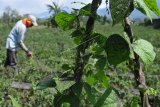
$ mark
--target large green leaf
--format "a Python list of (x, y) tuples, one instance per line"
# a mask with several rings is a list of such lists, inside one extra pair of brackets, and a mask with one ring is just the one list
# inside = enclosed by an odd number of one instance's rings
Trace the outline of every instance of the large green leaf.
[(110, 8), (111, 14), (113, 21), (113, 25), (123, 21), (125, 17), (129, 16), (132, 11), (134, 10), (133, 1), (134, 0), (110, 0)]
[(49, 79), (45, 79), (41, 81), (37, 84), (36, 89), (41, 90), (48, 88), (55, 87), (56, 87), (56, 83), (54, 79), (52, 78), (47, 78)]
[(153, 11), (157, 16), (160, 16), (160, 11), (157, 4), (156, 0), (144, 0), (145, 4), (147, 5), (149, 9)]
[(116, 65), (124, 61), (129, 59), (130, 52), (130, 48), (128, 43), (123, 37), (118, 34), (114, 34), (110, 36), (107, 40), (105, 46), (105, 50), (107, 54), (107, 58), (109, 63), (113, 65)]
[(12, 102), (13, 107), (21, 107), (21, 105), (14, 99), (16, 98), (13, 98), (10, 94), (9, 96)]
[(115, 91), (111, 88), (110, 88), (108, 89), (104, 92), (104, 93), (98, 100), (95, 104), (94, 107), (122, 107), (122, 105), (120, 104), (118, 96), (117, 96)]
[(82, 7), (79, 11), (79, 15), (82, 15), (87, 16), (91, 15), (91, 4), (87, 4), (86, 6)]
[(139, 55), (143, 62), (147, 65), (151, 63), (152, 63), (155, 58), (156, 55), (153, 49), (153, 48), (152, 44), (145, 40), (141, 39), (136, 41), (133, 43), (133, 49), (135, 53)]
[(66, 81), (56, 80), (57, 87), (56, 85), (56, 87), (59, 92), (62, 92), (70, 87), (74, 84), (76, 83), (73, 81)]
[(80, 103), (79, 95), (81, 95), (81, 93), (83, 85), (82, 83), (76, 83), (72, 85), (72, 86), (65, 90), (61, 93), (57, 93), (54, 98), (54, 107), (61, 107), (62, 104), (67, 102), (68, 103), (70, 104), (70, 107), (79, 107)]
[(147, 6), (144, 1), (145, 0), (134, 0), (134, 7), (140, 11), (144, 14), (146, 14), (149, 19), (152, 20), (152, 12)]
[(67, 12), (60, 12), (62, 13), (58, 13), (55, 17), (55, 20), (59, 27), (63, 28), (61, 29), (66, 29), (70, 28), (70, 27), (73, 23), (76, 18), (74, 15), (66, 13)]

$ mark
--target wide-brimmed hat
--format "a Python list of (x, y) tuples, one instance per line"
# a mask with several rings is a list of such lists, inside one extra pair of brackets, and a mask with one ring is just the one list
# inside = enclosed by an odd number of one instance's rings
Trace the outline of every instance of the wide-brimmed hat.
[(32, 21), (33, 25), (34, 26), (38, 26), (38, 24), (36, 20), (36, 17), (32, 15), (28, 15), (28, 19)]

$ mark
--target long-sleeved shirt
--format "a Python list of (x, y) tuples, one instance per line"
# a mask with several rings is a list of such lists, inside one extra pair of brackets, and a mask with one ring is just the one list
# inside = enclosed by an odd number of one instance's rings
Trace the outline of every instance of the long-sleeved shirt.
[(28, 51), (28, 49), (23, 42), (25, 36), (26, 30), (27, 32), (27, 26), (26, 28), (25, 23), (24, 25), (21, 19), (20, 21), (18, 21), (14, 27), (12, 29), (7, 39), (6, 44), (6, 48), (9, 49), (13, 51), (17, 51), (20, 46), (24, 51)]

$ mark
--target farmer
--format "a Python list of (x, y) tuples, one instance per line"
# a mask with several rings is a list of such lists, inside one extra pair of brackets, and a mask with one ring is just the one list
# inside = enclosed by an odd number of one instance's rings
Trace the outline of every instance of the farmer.
[(25, 35), (27, 28), (34, 26), (38, 26), (36, 19), (36, 17), (32, 15), (28, 15), (27, 18), (25, 18), (21, 20), (20, 19), (12, 29), (7, 39), (6, 44), (7, 53), (6, 54), (6, 58), (5, 62), (4, 67), (10, 67), (16, 69), (17, 69), (17, 52), (20, 47), (24, 52), (25, 52), (28, 57), (31, 57), (32, 56), (32, 52), (26, 47), (23, 41), (25, 37)]

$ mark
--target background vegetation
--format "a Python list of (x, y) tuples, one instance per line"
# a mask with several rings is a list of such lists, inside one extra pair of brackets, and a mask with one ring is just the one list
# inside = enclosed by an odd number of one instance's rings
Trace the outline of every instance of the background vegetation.
[[(97, 44), (88, 45), (88, 47), (84, 45), (77, 48), (77, 44), (81, 43), (85, 44), (84, 39), (88, 40), (87, 36), (91, 37), (91, 30), (88, 25), (84, 34), (81, 27), (85, 27), (87, 20), (86, 22), (86, 17), (80, 17), (78, 21), (78, 16), (72, 16), (65, 13), (59, 14), (57, 13), (59, 16), (53, 18), (52, 29), (49, 25), (51, 19), (45, 20), (39, 20), (40, 26), (31, 28), (27, 34), (25, 42), (31, 50), (33, 50), (34, 54), (32, 58), (27, 58), (23, 52), (19, 51), (18, 55), (19, 71), (19, 75), (14, 75), (13, 69), (5, 69), (3, 65), (5, 58), (5, 41), (11, 28), (20, 17), (17, 12), (9, 8), (7, 8), (3, 15), (1, 19), (0, 28), (0, 34), (2, 38), (0, 42), (0, 51), (1, 49), (0, 58), (0, 74), (2, 78), (0, 78), (2, 82), (0, 85), (0, 95), (2, 96), (0, 99), (0, 104), (3, 107), (14, 106), (18, 107), (21, 105), (25, 107), (34, 107), (32, 106), (41, 107), (48, 107), (54, 105), (57, 107), (60, 107), (61, 103), (64, 107), (68, 107), (71, 103), (71, 106), (75, 107), (79, 106), (86, 107), (94, 105), (94, 107), (98, 107), (104, 105), (104, 107), (115, 106), (121, 107), (122, 106), (128, 107), (129, 106), (133, 107), (137, 107), (143, 103), (139, 91), (144, 94), (143, 98), (148, 94), (150, 104), (155, 107), (159, 106), (160, 98), (159, 93), (160, 95), (159, 68), (159, 51), (160, 53), (158, 38), (159, 30), (157, 29), (153, 29), (153, 27), (147, 25), (153, 25), (145, 19), (145, 24), (134, 24), (131, 26), (134, 33), (134, 39), (143, 39), (147, 40), (153, 44), (154, 50), (157, 54), (154, 62), (143, 70), (146, 78), (147, 90), (142, 87), (137, 87), (135, 83), (135, 79), (132, 73), (131, 65), (127, 62), (122, 63), (117, 66), (107, 65), (107, 66), (103, 64), (107, 64), (105, 58), (102, 54), (97, 54), (97, 52), (101, 52), (100, 48), (95, 45)], [(107, 39), (110, 35), (115, 34), (121, 34), (124, 30), (122, 25), (118, 24), (113, 27), (110, 23), (111, 21), (106, 19), (106, 17), (95, 17), (99, 20), (95, 22), (94, 33), (97, 32), (105, 36), (103, 39)], [(77, 37), (73, 38), (73, 36), (79, 36), (77, 32), (73, 33), (73, 29), (66, 31), (58, 28), (57, 25), (53, 26), (53, 24), (57, 24), (55, 21), (65, 21), (60, 19), (61, 17), (66, 18), (65, 22), (77, 18), (78, 26), (74, 25), (71, 25), (68, 27), (73, 28), (77, 27), (82, 38)], [(88, 9), (90, 5), (86, 5), (78, 14), (85, 15), (91, 15), (86, 10)], [(117, 12), (113, 16), (114, 25), (119, 22), (117, 21), (124, 20), (123, 17), (117, 17), (121, 19), (117, 20), (116, 18)], [(84, 59), (85, 55), (87, 56), (88, 52), (94, 55), (91, 58), (85, 57), (89, 59)], [(19, 85), (26, 84), (21, 88), (13, 87), (17, 82)], [(79, 64), (79, 60), (81, 65), (77, 67), (81, 69), (79, 74), (79, 70), (73, 69), (74, 65), (76, 69), (76, 65)], [(60, 25), (65, 29), (69, 26), (62, 25), (66, 23), (61, 22)], [(89, 18), (91, 23), (94, 18), (91, 16)], [(24, 89), (26, 85), (30, 88)], [(117, 9), (116, 6), (111, 9)], [(76, 76), (81, 78), (75, 79)], [(76, 15), (76, 11), (72, 14)], [(51, 88), (44, 89), (49, 86)], [(127, 7), (132, 10), (132, 7)], [(150, 12), (148, 15), (150, 19)], [(75, 58), (79, 58), (77, 59), (75, 63)], [(70, 81), (74, 79), (77, 81)], [(94, 38), (96, 42), (97, 38)], [(85, 51), (82, 49), (88, 49)], [(80, 57), (76, 57), (77, 54)], [(83, 74), (81, 76), (81, 70)], [(51, 5), (49, 6), (51, 10)], [(129, 6), (124, 4), (122, 5)], [(124, 9), (122, 6), (122, 10)], [(93, 10), (93, 14), (95, 15)], [(78, 75), (74, 74), (78, 73)], [(63, 81), (61, 80), (63, 77)]]
[[(8, 107), (12, 105), (10, 98), (7, 96), (9, 95), (13, 96), (23, 107), (48, 107), (52, 105), (53, 101), (53, 95), (55, 91), (54, 89), (36, 90), (33, 89), (27, 90), (12, 88), (11, 85), (13, 81), (20, 82), (31, 83), (33, 87), (40, 81), (44, 78), (51, 75), (55, 77), (61, 76), (65, 71), (61, 68), (63, 64), (73, 64), (76, 50), (75, 49), (75, 45), (70, 35), (72, 29), (68, 31), (64, 31), (58, 28), (49, 28), (46, 26), (40, 26), (31, 28), (27, 33), (25, 41), (26, 45), (33, 51), (33, 57), (30, 59), (26, 57), (24, 52), (20, 50), (18, 54), (18, 62), (20, 71), (18, 76), (13, 76), (13, 72), (11, 70), (3, 68), (3, 62), (5, 59), (6, 50), (5, 47), (5, 42), (9, 32), (11, 28), (6, 25), (0, 24), (0, 33), (1, 37), (0, 42), (0, 76), (1, 74), (0, 83), (0, 97), (1, 95), (0, 102), (1, 107)], [(159, 91), (160, 87), (160, 65), (159, 67), (160, 61), (160, 40), (159, 36), (160, 32), (158, 28), (157, 30), (149, 26), (149, 27), (140, 26), (132, 25), (133, 31), (137, 38), (142, 38), (147, 40), (151, 42), (155, 48), (156, 54), (157, 54), (154, 63), (149, 66), (145, 71), (147, 85), (158, 91)], [(128, 99), (132, 99), (135, 94), (131, 93), (134, 92), (132, 85), (134, 83), (134, 79), (132, 74), (127, 72), (128, 70), (125, 64), (121, 64), (116, 68), (116, 72), (106, 71), (106, 75), (110, 75), (111, 83), (115, 85), (119, 89), (120, 89), (119, 93), (122, 98), (123, 102), (127, 103)], [(114, 33), (121, 33), (123, 30), (120, 24), (113, 27), (109, 24), (102, 24), (96, 21), (95, 27), (95, 31), (99, 32), (107, 36), (108, 36)], [(159, 95), (156, 96), (159, 98)], [(73, 74), (73, 72), (70, 73)]]

